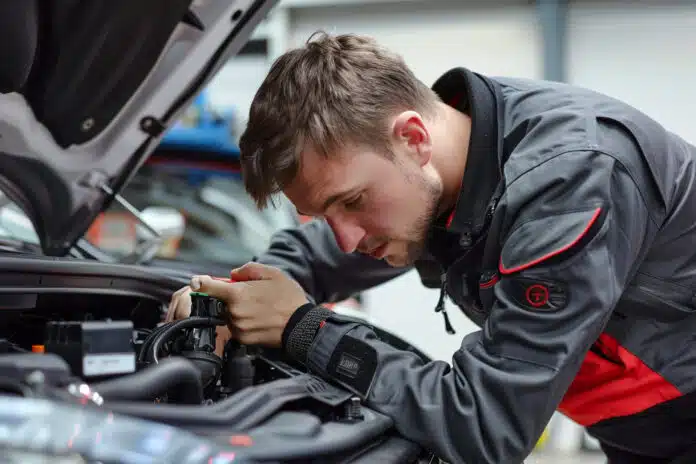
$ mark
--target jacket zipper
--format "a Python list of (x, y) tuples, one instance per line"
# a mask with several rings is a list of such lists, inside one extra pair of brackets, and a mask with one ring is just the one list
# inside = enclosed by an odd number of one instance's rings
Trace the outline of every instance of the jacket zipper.
[(447, 273), (443, 272), (441, 275), (441, 279), (440, 294), (435, 310), (436, 313), (441, 312), (443, 316), (445, 327), (446, 332), (450, 334), (455, 334), (456, 332), (451, 323), (448, 316), (447, 312), (445, 308), (446, 289), (447, 277)]

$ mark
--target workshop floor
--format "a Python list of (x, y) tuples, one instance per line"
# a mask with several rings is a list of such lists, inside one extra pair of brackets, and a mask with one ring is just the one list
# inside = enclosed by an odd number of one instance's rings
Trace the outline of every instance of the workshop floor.
[(605, 464), (605, 459), (602, 454), (598, 453), (587, 452), (585, 453), (559, 454), (557, 453), (536, 453), (529, 457), (525, 462), (525, 464)]

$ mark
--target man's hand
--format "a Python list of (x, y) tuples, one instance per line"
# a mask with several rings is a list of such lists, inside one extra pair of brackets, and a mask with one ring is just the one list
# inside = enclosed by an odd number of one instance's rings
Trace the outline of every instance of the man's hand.
[(183, 319), (189, 317), (191, 312), (191, 301), (190, 294), (192, 291), (190, 286), (185, 286), (174, 293), (171, 298), (167, 313), (165, 318), (165, 322)]
[[(165, 320), (167, 322), (188, 318), (191, 312), (191, 301), (190, 294), (192, 291), (190, 286), (185, 286), (177, 291), (172, 295)], [(222, 358), (225, 345), (231, 338), (230, 330), (225, 326), (218, 326), (216, 328), (215, 353)]]
[(170, 307), (170, 312), (177, 314), (190, 313), (190, 300), (189, 293), (193, 291), (202, 292), (226, 302), (228, 310), (228, 324), (232, 337), (244, 344), (280, 347), (283, 332), (292, 314), (301, 306), (308, 302), (305, 292), (300, 285), (277, 268), (257, 263), (251, 262), (231, 272), (230, 276), (235, 282), (228, 282), (214, 279), (209, 276), (193, 276), (189, 289), (180, 289), (178, 299), (188, 299), (188, 310), (182, 302)]

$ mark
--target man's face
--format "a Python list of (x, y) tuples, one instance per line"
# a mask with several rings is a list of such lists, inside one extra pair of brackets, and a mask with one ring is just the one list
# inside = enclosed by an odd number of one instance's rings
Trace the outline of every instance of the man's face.
[(404, 266), (412, 264), (422, 253), (428, 229), (436, 213), (442, 190), (439, 180), (427, 163), (413, 155), (412, 147), (395, 145), (393, 160), (372, 150), (357, 146), (347, 147), (339, 153), (327, 158), (308, 148), (301, 153), (301, 170), (284, 192), (301, 214), (324, 217), (331, 227), (339, 245), (344, 252), (358, 251), (386, 261), (393, 266)]

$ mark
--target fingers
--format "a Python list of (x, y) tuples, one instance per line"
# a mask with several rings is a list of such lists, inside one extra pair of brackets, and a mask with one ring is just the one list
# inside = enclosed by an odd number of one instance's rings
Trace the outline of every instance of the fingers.
[[(182, 319), (190, 316), (191, 306), (190, 293), (193, 291), (190, 285), (181, 288), (172, 294), (165, 318), (165, 322), (170, 322), (174, 320)], [(220, 280), (223, 282), (229, 282), (229, 280), (215, 277), (211, 278), (215, 280)], [(200, 292), (205, 290), (196, 290)]]
[(165, 322), (170, 322), (174, 320), (186, 318), (190, 315), (191, 303), (189, 296), (191, 289), (189, 286), (185, 286), (173, 293), (170, 301), (165, 319)]
[(239, 317), (251, 316), (259, 309), (253, 305), (248, 304), (251, 297), (248, 291), (251, 285), (258, 289), (274, 284), (267, 279), (262, 279), (253, 283), (229, 281), (213, 278), (209, 276), (194, 276), (191, 281), (191, 289), (196, 292), (206, 293), (208, 295), (223, 300), (226, 304), (231, 316)]
[(227, 342), (232, 338), (232, 334), (229, 328), (225, 326), (217, 326), (216, 328), (215, 351), (214, 349), (215, 354), (216, 354), (222, 358), (224, 353), (224, 348)]
[(241, 267), (231, 271), (230, 276), (233, 280), (243, 281), (248, 280), (263, 280), (272, 279), (278, 277), (282, 272), (277, 268), (259, 263), (255, 262), (249, 262)]
[(242, 316), (246, 316), (254, 309), (243, 303), (245, 300), (245, 295), (240, 286), (248, 285), (240, 282), (232, 282), (215, 278), (208, 276), (194, 276), (191, 281), (191, 289), (196, 292), (204, 293), (210, 296), (224, 301), (227, 308), (227, 313), (225, 317), (228, 319)]
[(209, 276), (204, 275), (202, 276), (194, 276), (191, 280), (190, 286), (193, 291), (205, 293), (212, 297), (220, 299), (226, 302), (228, 305), (236, 300), (235, 288), (235, 284), (227, 281), (213, 278)]

